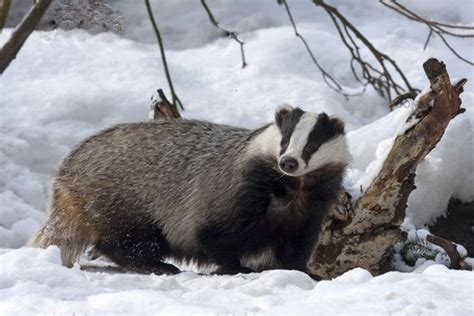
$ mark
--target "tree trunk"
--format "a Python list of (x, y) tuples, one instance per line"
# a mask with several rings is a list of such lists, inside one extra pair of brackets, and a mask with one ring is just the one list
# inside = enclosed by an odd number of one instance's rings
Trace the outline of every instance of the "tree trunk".
[(422, 95), (417, 98), (415, 109), (406, 122), (406, 130), (397, 136), (391, 149), (380, 171), (371, 184), (357, 201), (350, 201), (350, 195), (341, 193), (339, 203), (333, 207), (323, 226), (318, 243), (308, 266), (311, 272), (324, 278), (333, 278), (355, 267), (363, 267), (375, 275), (388, 271), (393, 247), (398, 242), (403, 241), (405, 237), (399, 226), (405, 216), (406, 204), (410, 193), (415, 189), (414, 182), (416, 167), (438, 143), (451, 119), (463, 112), (459, 96), (467, 79), (461, 80), (452, 86), (444, 63), (432, 58), (422, 65), (431, 85), (431, 91)]

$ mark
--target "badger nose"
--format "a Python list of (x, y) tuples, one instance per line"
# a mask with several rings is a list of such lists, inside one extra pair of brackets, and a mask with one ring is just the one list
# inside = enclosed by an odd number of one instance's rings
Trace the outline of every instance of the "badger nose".
[(297, 170), (298, 168), (298, 161), (295, 159), (291, 157), (282, 157), (279, 163), (280, 168), (285, 172), (290, 173), (291, 173)]

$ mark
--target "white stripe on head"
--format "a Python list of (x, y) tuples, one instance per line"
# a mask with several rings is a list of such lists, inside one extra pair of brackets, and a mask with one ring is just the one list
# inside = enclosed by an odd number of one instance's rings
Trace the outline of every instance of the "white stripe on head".
[(291, 157), (297, 160), (300, 166), (304, 166), (306, 164), (302, 158), (302, 154), (305, 146), (308, 141), (309, 135), (318, 118), (317, 114), (309, 112), (305, 112), (300, 119), (296, 125), (292, 135), (291, 136), (289, 144), (287, 148), (280, 158), (284, 156)]
[(317, 169), (329, 163), (347, 165), (351, 159), (347, 146), (344, 134), (339, 135), (322, 143), (320, 147), (312, 154), (308, 161), (303, 160), (303, 151), (309, 140), (309, 136), (319, 118), (318, 114), (307, 112), (305, 112), (296, 125), (287, 149), (280, 157), (280, 162), (283, 157), (290, 157), (297, 160), (298, 164), (298, 169), (290, 174), (287, 173), (282, 170), (285, 173), (292, 176), (299, 176)]

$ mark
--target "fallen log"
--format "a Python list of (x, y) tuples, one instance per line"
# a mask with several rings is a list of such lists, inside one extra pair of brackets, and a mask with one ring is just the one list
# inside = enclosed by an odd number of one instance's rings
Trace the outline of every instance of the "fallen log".
[[(365, 268), (375, 275), (383, 273), (391, 269), (390, 263), (393, 246), (405, 239), (405, 235), (399, 227), (404, 218), (409, 195), (415, 188), (414, 182), (416, 167), (438, 143), (452, 118), (465, 111), (461, 107), (460, 95), (467, 80), (463, 79), (452, 85), (444, 63), (432, 58), (422, 65), (432, 88), (417, 97), (414, 111), (406, 121), (404, 131), (395, 138), (393, 145), (381, 168), (379, 173), (358, 200), (352, 201), (347, 193), (341, 192), (339, 203), (333, 207), (323, 226), (319, 240), (308, 266), (311, 272), (324, 278), (333, 278), (355, 267)], [(453, 266), (458, 267), (458, 262)]]

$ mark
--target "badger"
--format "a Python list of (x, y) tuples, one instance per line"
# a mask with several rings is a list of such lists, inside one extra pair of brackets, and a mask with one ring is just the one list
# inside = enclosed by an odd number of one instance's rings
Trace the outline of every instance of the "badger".
[(319, 234), (321, 223), (340, 191), (345, 170), (350, 160), (345, 138), (343, 120), (323, 113), (318, 114), (285, 105), (277, 108), (273, 122), (255, 130), (251, 130), (195, 120), (171, 119), (117, 125), (86, 139), (67, 156), (57, 170), (50, 194), (46, 221), (30, 242), (31, 246), (44, 248), (55, 244), (60, 248), (62, 264), (69, 267), (90, 247), (125, 270), (140, 273), (173, 274), (181, 271), (165, 260), (171, 259), (177, 262), (194, 262), (200, 265), (217, 265), (216, 274), (233, 274), (272, 269), (292, 269), (309, 273), (307, 263)]

